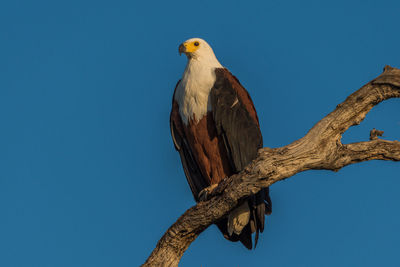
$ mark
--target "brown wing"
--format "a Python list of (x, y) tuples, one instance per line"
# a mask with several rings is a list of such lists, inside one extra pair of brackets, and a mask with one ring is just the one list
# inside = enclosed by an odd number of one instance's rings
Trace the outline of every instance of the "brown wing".
[[(210, 96), (212, 110), (218, 134), (223, 138), (230, 163), (235, 172), (239, 172), (254, 159), (257, 157), (258, 150), (263, 146), (263, 142), (258, 119), (253, 103), (248, 93), (238, 80), (226, 68), (219, 68), (215, 70), (216, 76), (216, 81), (211, 91)], [(269, 188), (263, 188), (260, 192), (247, 198), (251, 213), (250, 224), (245, 227), (250, 227), (246, 233), (242, 232), (240, 239), (245, 246), (251, 249), (251, 233), (256, 232), (255, 244), (257, 245), (258, 233), (263, 231), (264, 227), (264, 214), (270, 214), (272, 209), (272, 204), (269, 195)]]
[(226, 69), (219, 68), (216, 71), (216, 81), (211, 91), (210, 96), (211, 104), (214, 118), (218, 134), (224, 138), (226, 149), (230, 155), (231, 164), (236, 173), (240, 171), (254, 159), (256, 158), (258, 150), (262, 147), (263, 142), (257, 115), (252, 101), (248, 93), (234, 76)]
[[(172, 108), (170, 116), (170, 127), (171, 133), (175, 148), (179, 152), (183, 168), (188, 182), (196, 202), (198, 201), (198, 195), (200, 191), (209, 185), (207, 181), (205, 180), (195, 159), (192, 151), (185, 136), (185, 132), (183, 128), (183, 124), (181, 118), (179, 114), (179, 107), (173, 96), (172, 104)], [(179, 81), (175, 87), (174, 96), (177, 87), (180, 81)]]

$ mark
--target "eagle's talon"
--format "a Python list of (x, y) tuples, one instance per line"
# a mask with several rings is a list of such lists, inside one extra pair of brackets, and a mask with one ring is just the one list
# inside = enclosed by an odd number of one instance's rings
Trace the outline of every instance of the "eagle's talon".
[(218, 185), (219, 184), (213, 184), (205, 188), (199, 192), (198, 197), (199, 201), (202, 202), (209, 200), (212, 195), (212, 194), (214, 190)]

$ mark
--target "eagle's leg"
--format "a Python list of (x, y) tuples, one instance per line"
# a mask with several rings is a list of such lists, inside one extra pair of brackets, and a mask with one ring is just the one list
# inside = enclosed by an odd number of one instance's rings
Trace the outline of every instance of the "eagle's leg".
[(198, 198), (200, 202), (207, 201), (211, 197), (212, 193), (214, 190), (218, 185), (219, 184), (213, 184), (209, 186), (200, 191), (198, 195)]

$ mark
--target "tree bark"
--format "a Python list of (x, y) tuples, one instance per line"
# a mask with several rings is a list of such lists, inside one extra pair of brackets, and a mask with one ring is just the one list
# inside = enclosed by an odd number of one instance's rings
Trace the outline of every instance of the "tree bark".
[(245, 198), (257, 192), (262, 188), (267, 187), (278, 181), (285, 179), (303, 171), (321, 169), (337, 171), (347, 165), (370, 160), (383, 160), (400, 161), (400, 142), (377, 139), (378, 134), (375, 132), (370, 135), (374, 137), (371, 141), (346, 144), (341, 143), (342, 134), (350, 127), (359, 124), (374, 106), (387, 99), (400, 97), (400, 70), (386, 65), (382, 74), (352, 94), (333, 111), (312, 127), (304, 137), (286, 146), (278, 148), (260, 148), (257, 158), (241, 172), (223, 180), (212, 193), (211, 197), (208, 201), (199, 203), (186, 211), (166, 232), (158, 242), (156, 247), (147, 260), (142, 266), (177, 266), (183, 254), (196, 237), (209, 226), (228, 214), (233, 209)]

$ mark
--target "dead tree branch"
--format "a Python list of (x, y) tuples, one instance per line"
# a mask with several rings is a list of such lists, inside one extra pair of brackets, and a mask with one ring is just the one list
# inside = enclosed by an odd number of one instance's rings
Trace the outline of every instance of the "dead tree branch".
[(209, 201), (199, 203), (186, 211), (165, 233), (143, 266), (177, 266), (184, 252), (202, 231), (225, 215), (240, 203), (246, 197), (257, 192), (262, 188), (306, 170), (321, 169), (337, 171), (347, 165), (370, 160), (383, 160), (400, 161), (400, 142), (376, 139), (365, 142), (346, 144), (341, 143), (342, 134), (351, 126), (358, 125), (372, 108), (384, 100), (400, 97), (400, 70), (387, 65), (381, 75), (352, 94), (333, 111), (320, 121), (302, 138), (286, 146), (278, 148), (264, 148), (260, 149), (258, 157), (241, 172), (226, 179), (220, 184), (212, 197)]

